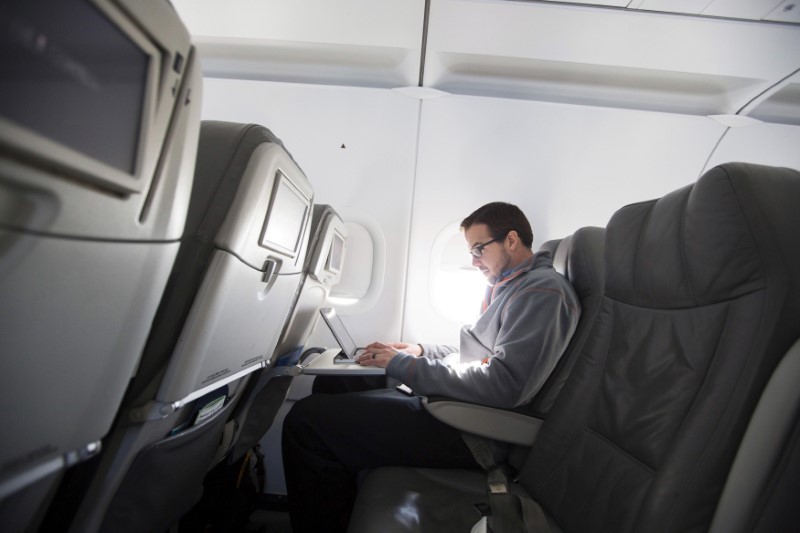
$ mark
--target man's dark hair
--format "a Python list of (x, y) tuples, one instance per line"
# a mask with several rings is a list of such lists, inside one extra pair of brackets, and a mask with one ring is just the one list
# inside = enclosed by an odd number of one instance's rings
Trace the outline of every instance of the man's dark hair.
[(518, 233), (521, 241), (527, 248), (531, 248), (533, 240), (533, 233), (529, 221), (521, 210), (515, 205), (503, 202), (491, 202), (480, 207), (462, 221), (460, 226), (463, 231), (476, 224), (486, 224), (494, 238), (499, 238), (514, 230)]

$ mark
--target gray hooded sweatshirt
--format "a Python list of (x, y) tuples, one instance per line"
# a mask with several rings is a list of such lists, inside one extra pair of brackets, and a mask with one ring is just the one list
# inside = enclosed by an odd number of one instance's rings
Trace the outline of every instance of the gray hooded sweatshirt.
[(401, 352), (392, 359), (386, 369), (387, 375), (405, 383), (417, 393), (426, 396), (437, 395), (494, 407), (509, 408), (528, 403), (541, 387), (563, 353), (576, 327), (580, 314), (580, 304), (570, 282), (554, 270), (549, 252), (540, 252), (520, 265), (488, 288), (481, 315), (474, 325), (462, 328), (460, 340), (460, 362), (451, 366), (440, 359), (457, 351), (455, 347), (439, 345), (423, 345), (423, 358)]

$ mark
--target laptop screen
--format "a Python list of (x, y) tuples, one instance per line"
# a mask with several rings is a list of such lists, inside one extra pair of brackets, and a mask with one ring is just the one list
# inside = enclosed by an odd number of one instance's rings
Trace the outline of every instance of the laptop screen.
[(352, 359), (356, 355), (357, 347), (334, 308), (328, 307), (319, 309), (322, 316), (342, 350), (347, 357)]

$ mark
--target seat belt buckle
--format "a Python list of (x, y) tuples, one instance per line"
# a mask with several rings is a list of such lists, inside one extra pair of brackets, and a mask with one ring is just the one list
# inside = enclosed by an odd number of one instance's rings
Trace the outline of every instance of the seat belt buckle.
[(490, 494), (495, 495), (508, 493), (507, 479), (503, 472), (497, 467), (493, 467), (487, 476), (487, 483)]
[(508, 494), (508, 489), (506, 483), (500, 482), (493, 482), (489, 484), (489, 490), (491, 494)]

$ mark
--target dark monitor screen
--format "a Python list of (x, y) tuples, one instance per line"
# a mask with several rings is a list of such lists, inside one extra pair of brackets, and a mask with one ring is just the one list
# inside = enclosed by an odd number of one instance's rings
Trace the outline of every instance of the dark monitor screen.
[(147, 81), (149, 56), (130, 39), (113, 21), (91, 4), (83, 0), (9, 0), (0, 4), (0, 116), (45, 137), (130, 174), (135, 174), (138, 147)]
[(328, 271), (329, 270), (336, 273), (340, 272), (344, 249), (344, 238), (338, 233), (334, 232), (328, 259), (327, 264)]
[(265, 246), (285, 253), (293, 257), (297, 254), (310, 205), (310, 199), (306, 198), (289, 180), (282, 172), (278, 171), (276, 175), (276, 181), (261, 243)]

